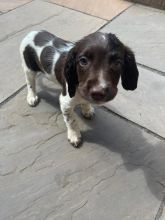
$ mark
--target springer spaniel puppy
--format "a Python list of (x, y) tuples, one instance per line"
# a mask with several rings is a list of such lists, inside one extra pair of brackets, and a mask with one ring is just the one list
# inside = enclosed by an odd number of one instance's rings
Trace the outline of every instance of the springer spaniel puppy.
[(124, 45), (114, 34), (97, 32), (90, 34), (79, 41), (75, 43), (68, 42), (44, 30), (42, 31), (32, 31), (22, 41), (20, 48), (23, 69), (25, 73), (28, 93), (27, 96), (27, 101), (30, 106), (34, 106), (38, 104), (39, 100), (35, 88), (35, 81), (38, 72), (42, 72), (48, 79), (61, 84), (62, 88), (62, 92), (60, 96), (60, 103), (61, 109), (67, 129), (68, 135), (68, 139), (74, 147), (78, 147), (81, 142), (81, 133), (76, 121), (74, 110), (76, 105), (81, 104), (82, 113), (85, 118), (90, 119), (94, 114), (94, 110), (91, 104), (102, 104), (113, 99), (116, 95), (118, 90), (117, 87), (120, 77), (124, 89), (129, 90), (133, 90), (137, 88), (138, 75), (139, 75), (134, 55), (130, 48)]

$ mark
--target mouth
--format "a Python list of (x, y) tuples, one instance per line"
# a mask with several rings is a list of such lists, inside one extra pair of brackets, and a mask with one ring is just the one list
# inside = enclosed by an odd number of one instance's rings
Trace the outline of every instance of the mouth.
[(84, 94), (79, 92), (80, 96), (84, 99), (95, 105), (100, 105), (110, 101), (114, 99), (115, 95), (114, 97), (108, 97), (108, 96), (103, 98), (99, 97), (95, 98), (95, 99), (90, 96), (91, 95), (86, 95)]
[(88, 101), (93, 104), (98, 105), (100, 105), (113, 100), (117, 94), (117, 89), (113, 94), (113, 95), (109, 93), (108, 93), (103, 96), (103, 95), (98, 94), (94, 96), (85, 92), (82, 90), (78, 90), (79, 95), (84, 99)]
[(113, 100), (115, 98), (113, 97), (108, 97), (110, 98), (106, 97), (103, 99), (99, 99), (95, 100), (97, 99), (92, 99), (91, 97), (90, 101), (91, 99), (90, 103), (91, 102), (94, 104), (100, 105)]

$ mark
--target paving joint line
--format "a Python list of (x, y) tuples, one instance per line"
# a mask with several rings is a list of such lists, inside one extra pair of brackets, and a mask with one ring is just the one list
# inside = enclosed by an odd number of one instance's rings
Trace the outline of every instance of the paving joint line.
[(61, 5), (57, 3), (50, 2), (47, 0), (43, 0), (46, 2), (50, 4), (56, 5), (61, 7), (66, 8), (70, 10), (78, 12), (86, 15), (100, 19), (106, 21), (110, 21), (107, 19), (105, 19), (101, 17), (94, 15), (92, 15), (88, 13), (81, 11), (77, 9), (72, 8), (67, 6)]
[[(72, 8), (64, 5), (62, 5), (58, 3), (49, 2), (48, 0), (43, 0), (46, 1), (48, 3), (56, 5), (62, 7), (75, 11), (89, 16), (101, 19), (108, 22), (107, 23), (107, 24), (102, 25), (105, 26), (109, 23), (115, 19), (123, 13), (134, 5), (137, 3), (133, 3), (125, 9), (115, 16), (109, 20), (110, 19), (106, 19), (96, 15), (93, 15), (89, 13), (82, 11), (81, 11), (77, 9)], [(99, 30), (102, 28), (97, 29)]]
[(98, 29), (98, 31), (102, 29), (107, 25), (112, 22), (112, 21), (116, 19), (125, 12), (129, 9), (135, 5), (135, 3), (132, 3), (130, 6), (125, 9), (115, 16), (109, 20), (108, 21), (107, 23), (102, 26), (102, 27)]
[(15, 10), (24, 6), (28, 4), (29, 4), (35, 0), (31, 0), (31, 1), (25, 3), (16, 7), (16, 8), (11, 9), (5, 12), (0, 11), (2, 14), (0, 14), (0, 16), (1, 16)]
[(142, 64), (138, 62), (137, 63), (138, 65), (143, 68), (153, 72), (154, 73), (158, 74), (165, 77), (165, 72), (164, 72), (160, 70), (158, 70), (154, 68), (148, 66), (144, 64)]
[(109, 21), (108, 21), (100, 27), (96, 32), (101, 30), (103, 28), (111, 22)]
[(8, 97), (0, 103), (0, 108), (5, 104), (7, 103), (12, 99), (23, 90), (24, 90), (24, 89), (26, 86), (26, 84), (24, 85), (13, 93)]
[(154, 220), (160, 220), (163, 214), (163, 213), (165, 206), (165, 195), (161, 202), (157, 213)]
[(165, 141), (165, 138), (151, 130), (131, 120), (113, 111), (105, 106), (101, 106), (100, 109), (101, 109), (109, 113), (110, 113), (115, 116), (126, 121), (127, 122), (143, 130), (149, 134), (163, 141)]

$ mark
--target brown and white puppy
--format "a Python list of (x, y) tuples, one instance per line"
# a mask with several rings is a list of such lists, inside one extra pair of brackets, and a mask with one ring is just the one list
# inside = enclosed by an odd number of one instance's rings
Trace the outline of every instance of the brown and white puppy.
[(120, 77), (124, 89), (129, 90), (136, 90), (139, 73), (136, 64), (135, 57), (132, 51), (119, 40), (114, 34), (95, 32), (74, 43), (69, 42), (57, 37), (46, 31), (32, 31), (22, 41), (20, 48), (22, 63), (26, 78), (28, 92), (27, 97), (27, 101), (30, 106), (35, 106), (39, 100), (35, 88), (35, 81), (37, 73), (41, 72), (49, 79), (55, 82), (59, 82), (62, 87), (62, 92), (60, 96), (60, 104), (65, 123), (66, 123), (68, 134), (68, 139), (73, 146), (78, 147), (81, 142), (81, 134), (75, 118), (74, 109), (76, 105), (81, 104), (82, 113), (85, 118), (90, 118), (94, 115), (94, 110), (91, 104), (101, 104), (111, 100), (117, 95), (117, 87)]

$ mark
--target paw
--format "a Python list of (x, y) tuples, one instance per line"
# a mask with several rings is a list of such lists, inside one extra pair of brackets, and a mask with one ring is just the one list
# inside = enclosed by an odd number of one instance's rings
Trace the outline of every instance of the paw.
[(34, 96), (30, 94), (30, 95), (27, 96), (27, 103), (32, 107), (36, 106), (39, 102), (39, 97), (36, 95)]
[(88, 111), (84, 111), (82, 108), (82, 114), (85, 119), (91, 120), (93, 118), (95, 114), (94, 109), (92, 106)]
[(68, 140), (72, 146), (76, 148), (80, 147), (80, 146), (82, 143), (82, 138), (80, 132), (77, 132), (73, 130), (69, 130), (68, 133)]

